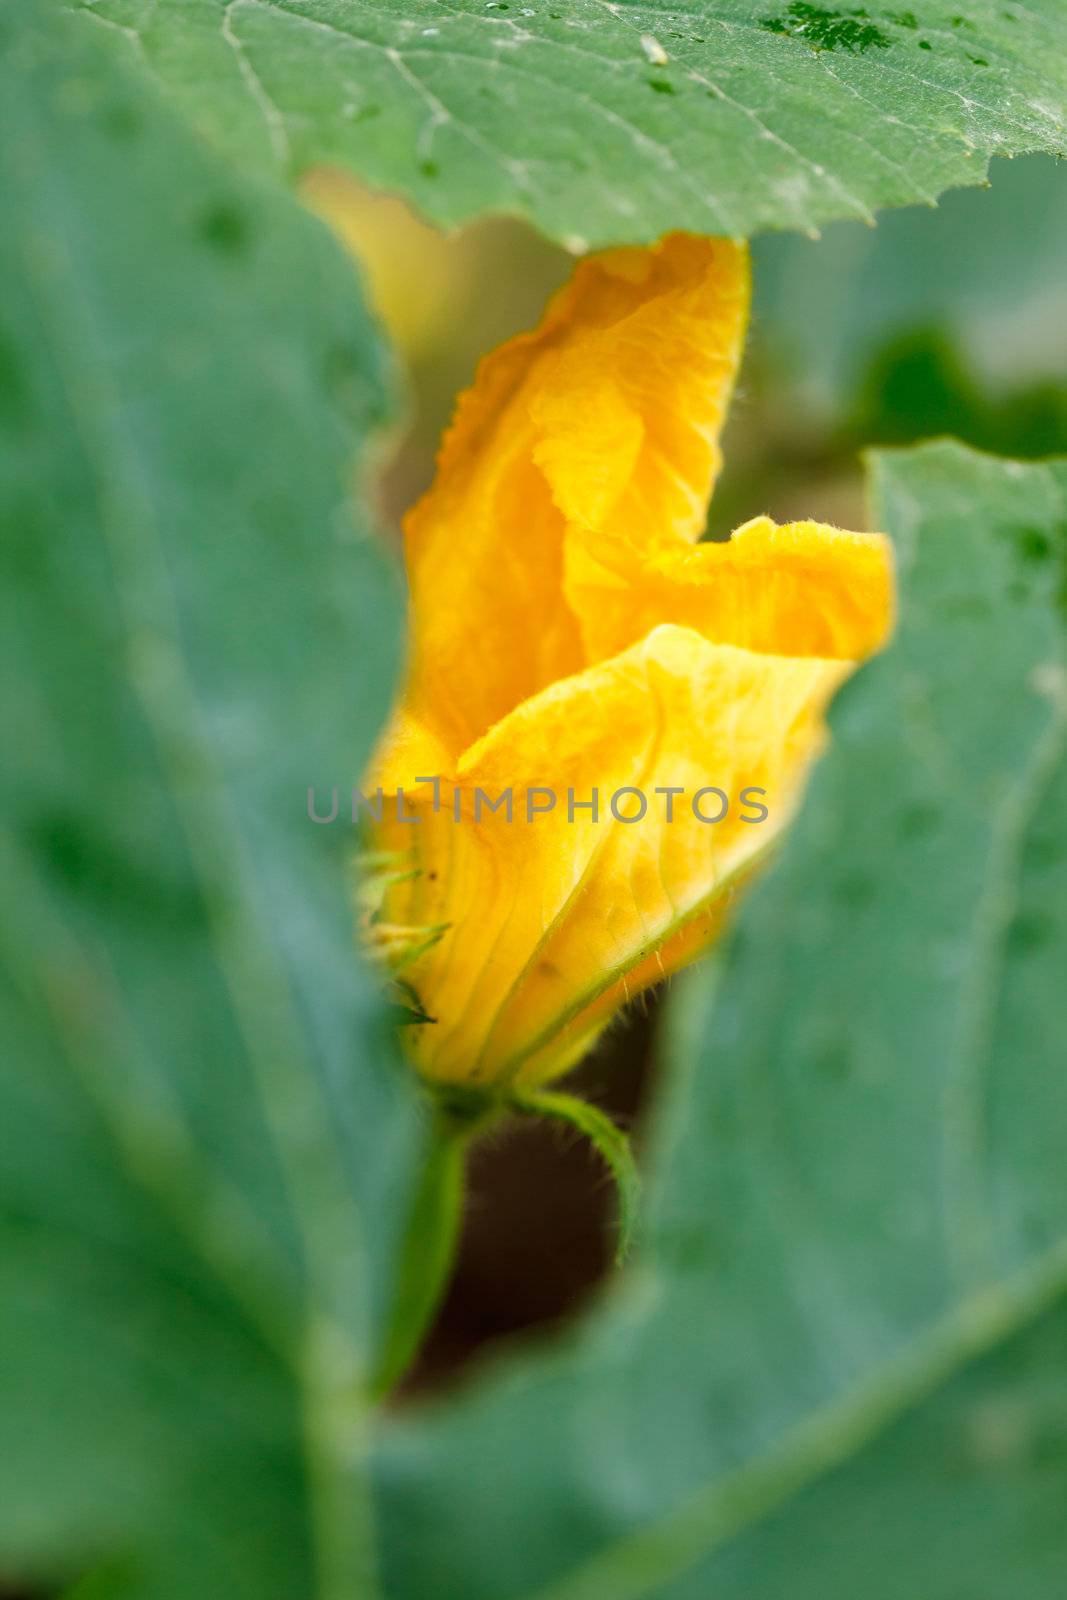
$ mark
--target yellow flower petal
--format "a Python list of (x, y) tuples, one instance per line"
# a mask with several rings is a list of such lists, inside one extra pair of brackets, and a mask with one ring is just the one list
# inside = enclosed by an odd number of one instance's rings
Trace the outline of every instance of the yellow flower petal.
[[(416, 1064), (434, 1079), (492, 1083), (555, 1076), (606, 1022), (614, 1005), (595, 1002), (633, 977), (634, 989), (663, 973), (656, 954), (763, 852), (792, 812), (801, 777), (819, 741), (822, 707), (848, 668), (841, 662), (767, 655), (711, 643), (687, 628), (663, 626), (620, 656), (558, 683), (520, 705), (464, 756), (456, 773), (462, 821), (455, 821), (450, 785), (441, 787), (442, 809), (434, 814), (429, 786), (407, 800), (419, 823), (384, 822), (382, 840), (421, 871), (396, 885), (385, 910), (389, 924), (451, 927), (405, 974), (433, 1021), (410, 1031)], [(726, 793), (731, 807), (720, 823), (697, 820), (691, 797), (712, 784)], [(649, 804), (641, 821), (617, 821), (609, 808), (614, 793), (639, 788)], [(510, 787), (514, 796), (514, 821), (499, 813), (473, 821), (476, 789), (495, 798)], [(762, 788), (770, 816), (763, 822), (742, 821), (741, 789)], [(557, 795), (553, 810), (526, 821), (526, 797), (541, 786)], [(599, 819), (580, 807), (568, 814), (568, 789), (578, 802), (589, 801), (598, 790)], [(666, 797), (654, 791), (669, 786), (686, 790), (666, 821)], [(702, 798), (705, 816), (722, 809), (718, 797)], [(640, 802), (630, 794), (617, 802), (624, 816)]]
[(738, 362), (748, 307), (748, 262), (744, 249), (727, 241), (672, 235), (655, 248), (615, 250), (580, 262), (570, 283), (553, 299), (537, 332), (508, 342), (481, 364), (474, 388), (463, 397), (440, 454), (436, 483), (407, 518), (405, 540), (411, 595), (414, 659), (406, 703), (413, 717), (456, 757), (518, 703), (588, 664), (589, 656), (563, 584), (567, 528), (577, 522), (644, 549), (698, 537), (720, 458), (717, 441)]
[[(674, 235), (653, 248), (613, 251), (581, 263), (535, 333), (507, 344), (484, 363), (443, 447), (436, 484), (408, 519), (406, 538), (412, 601), (413, 660), (407, 688), (370, 782), (404, 794), (404, 817), (387, 807), (372, 844), (391, 865), (377, 880), (370, 941), (409, 986), (417, 1021), (406, 1032), (416, 1064), (429, 1079), (494, 1086), (543, 1082), (572, 1066), (624, 1001), (695, 955), (718, 931), (733, 899), (791, 815), (822, 736), (822, 710), (839, 682), (886, 637), (893, 609), (887, 541), (806, 522), (780, 527), (759, 517), (722, 545), (697, 544), (719, 459), (718, 437), (738, 361), (748, 304), (748, 258), (735, 244)], [(769, 814), (760, 822), (744, 791), (757, 791)], [(510, 791), (513, 816), (486, 806)]]
[(886, 540), (808, 521), (779, 527), (763, 516), (737, 530), (729, 542), (691, 546), (680, 541), (649, 556), (581, 527), (568, 530), (566, 585), (569, 601), (580, 619), (588, 657), (596, 661), (628, 647), (666, 617), (692, 628), (709, 639), (754, 650), (851, 660), (861, 660), (884, 643), (892, 621), (892, 573)]

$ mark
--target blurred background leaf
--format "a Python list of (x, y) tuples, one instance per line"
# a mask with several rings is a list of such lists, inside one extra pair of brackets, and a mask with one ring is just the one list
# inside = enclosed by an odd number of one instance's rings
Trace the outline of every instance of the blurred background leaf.
[(1067, 167), (1049, 157), (1033, 156), (1021, 161), (996, 161), (990, 169), (991, 190), (960, 190), (944, 195), (935, 212), (916, 207), (881, 217), (875, 230), (837, 223), (817, 241), (777, 236), (758, 240), (756, 322), (763, 338), (773, 340), (804, 404), (839, 420), (871, 364), (889, 342), (922, 330), (934, 330), (953, 342), (980, 384), (1017, 387), (1061, 374), (1067, 364), (1067, 286), (1062, 269), (1067, 257)]
[(0, 155), (0, 509), (5, 617), (4, 915), (0, 1060), (0, 1570), (50, 1583), (87, 1572), (80, 1595), (280, 1597), (369, 1594), (373, 1562), (363, 1494), (361, 1377), (373, 1354), (419, 1132), (375, 986), (356, 961), (346, 875), (351, 831), (309, 822), (305, 794), (356, 780), (391, 696), (403, 629), (400, 581), (349, 495), (358, 450), (386, 416), (390, 374), (350, 265), (323, 227), (280, 192), (237, 180), (91, 31), (48, 6), (13, 0), (0, 16), (5, 137)]
[(621, 4), (574, 0), (522, 5), (506, 0), (369, 4), (360, 0), (75, 0), (87, 20), (164, 80), (202, 128), (239, 159), (295, 177), (317, 162), (335, 162), (379, 189), (398, 191), (438, 224), (450, 226), (490, 212), (519, 216), (570, 249), (649, 240), (672, 228), (741, 237), (769, 227), (811, 230), (835, 217), (869, 218), (876, 208), (932, 200), (947, 187), (980, 182), (991, 154), (1066, 148), (1067, 54), (1063, 49), (1061, 0), (969, 0), (916, 0), (909, 6), (832, 6), (789, 0), (697, 0), (681, 11), (655, 0)]
[(598, 1316), (540, 1361), (503, 1363), (481, 1383), (398, 1424), (382, 1444), (381, 1483), (391, 1595), (454, 1600), (618, 1600), (854, 1594), (952, 1600), (962, 1594), (1056, 1600), (1066, 1559), (1067, 1409), (1044, 1398), (1058, 1392), (1067, 1338), (1067, 1099), (1061, 1090), (1067, 948), (1067, 463), (1007, 464), (945, 443), (875, 461), (875, 519), (894, 533), (901, 555), (901, 624), (892, 647), (848, 684), (832, 711), (834, 741), (777, 865), (749, 896), (718, 963), (693, 975), (669, 1041), (670, 1070), (650, 1164), (653, 1199), (643, 1254)]
[(717, 538), (757, 511), (768, 510), (783, 520), (817, 514), (851, 527), (864, 515), (858, 452), (870, 445), (901, 444), (946, 434), (1002, 455), (1031, 458), (1067, 450), (1067, 165), (1036, 156), (991, 164), (991, 188), (949, 193), (934, 211), (915, 207), (881, 216), (874, 230), (850, 222), (833, 225), (818, 242), (783, 236), (764, 236), (754, 243), (755, 296), (752, 334), (726, 440), (726, 468), (710, 517)]

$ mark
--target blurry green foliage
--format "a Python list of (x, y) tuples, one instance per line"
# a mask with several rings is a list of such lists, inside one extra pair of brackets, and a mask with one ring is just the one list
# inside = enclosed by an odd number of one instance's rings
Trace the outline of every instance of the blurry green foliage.
[(832, 226), (819, 241), (772, 235), (754, 241), (755, 296), (751, 337), (725, 442), (725, 470), (711, 509), (710, 534), (720, 538), (748, 517), (766, 510), (784, 519), (815, 515), (844, 525), (861, 526), (864, 515), (859, 454), (872, 445), (910, 443), (945, 434), (994, 453), (1026, 459), (1067, 451), (1067, 166), (1041, 157), (993, 163), (991, 188), (950, 192), (935, 211), (916, 208), (881, 215), (875, 229), (849, 222)]
[(788, 236), (765, 236), (754, 242), (755, 274), (754, 336), (777, 380), (786, 383), (789, 400), (824, 423), (840, 422), (865, 372), (890, 342), (922, 330), (937, 330), (954, 344), (983, 387), (1008, 390), (1053, 377), (1062, 381), (1067, 365), (1067, 165), (1039, 155), (1020, 160), (992, 162), (988, 189), (950, 191), (934, 209), (914, 207), (881, 215), (874, 229), (853, 223), (834, 224), (816, 241)]
[(6, 114), (0, 157), (0, 564), (5, 732), (0, 850), (5, 897), (0, 970), (0, 1571), (51, 1582), (89, 1571), (89, 1593), (150, 1598), (344, 1596), (362, 1594), (372, 1565), (363, 1502), (361, 1379), (375, 1354), (417, 1130), (376, 985), (355, 959), (345, 828), (314, 828), (304, 811), (307, 786), (354, 781), (391, 696), (401, 637), (401, 586), (350, 494), (357, 452), (387, 414), (388, 367), (340, 247), (286, 195), (238, 180), (85, 26), (25, 0), (0, 10), (0, 91)]
[(871, 363), (858, 392), (842, 445), (883, 445), (912, 443), (921, 438), (949, 435), (992, 453), (1021, 458), (1035, 458), (1067, 451), (1067, 385), (1044, 380), (1001, 396), (990, 396), (946, 333), (930, 329), (891, 342)]

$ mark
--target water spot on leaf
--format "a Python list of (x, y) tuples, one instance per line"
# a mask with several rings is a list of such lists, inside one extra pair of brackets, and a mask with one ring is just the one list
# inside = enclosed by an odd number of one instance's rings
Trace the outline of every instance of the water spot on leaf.
[[(730, 1258), (724, 1242), (709, 1220), (703, 1218), (697, 1223), (689, 1224), (672, 1220), (662, 1234), (664, 1255), (682, 1272), (706, 1269), (710, 1263), (717, 1263), (721, 1266)], [(717, 1126), (717, 1136), (729, 1143), (729, 1133), (724, 1134), (722, 1128)]]
[(325, 373), (328, 389), (335, 403), (341, 411), (361, 422), (365, 420), (369, 397), (365, 372), (363, 353), (357, 346), (336, 342), (328, 352)]
[(248, 219), (239, 207), (228, 201), (222, 201), (211, 207), (202, 217), (198, 230), (201, 238), (222, 253), (236, 255), (244, 253), (250, 241), (250, 229)]
[(24, 419), (27, 409), (28, 393), (21, 362), (13, 346), (4, 334), (0, 331), (0, 416), (6, 424), (11, 425)]
[(909, 11), (905, 11), (889, 15), (889, 20), (901, 27), (914, 30), (918, 27), (918, 22), (913, 12)]
[(822, 1078), (833, 1084), (840, 1084), (845, 1082), (851, 1077), (853, 1069), (853, 1060), (850, 1048), (846, 1043), (839, 1042), (825, 1047), (812, 1057), (811, 1069)]
[(1029, 856), (1034, 865), (1041, 868), (1051, 868), (1058, 864), (1064, 855), (1064, 847), (1054, 828), (1058, 819), (1045, 819), (1045, 824), (1042, 828), (1040, 817), (1029, 842)]
[(1011, 540), (1017, 560), (1024, 566), (1032, 569), (1049, 562), (1058, 563), (1057, 581), (1055, 587), (1055, 601), (1060, 608), (1067, 612), (1067, 524), (1053, 524), (1050, 529), (1026, 525), (1012, 525), (999, 529), (1003, 536)]
[(992, 606), (989, 600), (977, 595), (960, 594), (946, 597), (942, 602), (942, 614), (946, 619), (963, 619), (969, 621), (986, 619), (991, 615)]
[(868, 19), (866, 11), (861, 9), (846, 13), (837, 12), (822, 6), (811, 4), (806, 0), (793, 0), (779, 16), (761, 19), (759, 25), (768, 31), (804, 40), (818, 50), (843, 50), (849, 53), (862, 53), (869, 49), (888, 47), (891, 41), (884, 31)]
[(1029, 678), (1030, 687), (1037, 693), (1050, 700), (1061, 710), (1067, 707), (1067, 669), (1055, 661), (1046, 661), (1034, 667)]
[(141, 128), (141, 119), (139, 114), (129, 103), (115, 102), (108, 106), (102, 114), (101, 123), (106, 133), (119, 142), (128, 142), (134, 138)]
[(424, 177), (432, 179), (439, 176), (440, 169), (438, 163), (432, 160), (427, 159), (420, 163), (419, 170)]
[(660, 79), (648, 79), (648, 84), (655, 92), (663, 94), (674, 95), (676, 90), (673, 84), (666, 80)]
[(1008, 936), (1013, 953), (1024, 954), (1039, 950), (1048, 944), (1055, 935), (1056, 927), (1054, 920), (1046, 913), (1035, 910), (1030, 910), (1018, 914), (1011, 923)]
[(919, 48), (928, 51), (932, 50), (932, 46), (928, 40), (922, 39), (918, 41)]
[(1015, 530), (1015, 540), (1017, 549), (1021, 557), (1028, 562), (1043, 562), (1052, 556), (1052, 545), (1046, 530), (1034, 527), (1023, 527)]
[(972, 1407), (966, 1419), (967, 1451), (971, 1460), (984, 1471), (1018, 1471), (1032, 1458), (1036, 1442), (1035, 1415), (1013, 1395), (991, 1395)]
[(66, 810), (45, 815), (29, 828), (31, 841), (55, 878), (84, 901), (107, 908), (108, 914), (132, 922), (148, 921), (161, 930), (202, 925), (206, 913), (194, 881), (175, 870), (174, 865), (146, 859), (138, 860), (132, 851), (97, 831), (82, 815)]
[(915, 801), (902, 808), (898, 816), (898, 824), (899, 834), (902, 840), (915, 839), (927, 837), (936, 831), (940, 821), (941, 813), (935, 804), (924, 801)]
[(854, 872), (844, 876), (832, 886), (832, 895), (837, 904), (851, 910), (859, 910), (871, 904), (876, 896), (876, 881), (868, 874)]

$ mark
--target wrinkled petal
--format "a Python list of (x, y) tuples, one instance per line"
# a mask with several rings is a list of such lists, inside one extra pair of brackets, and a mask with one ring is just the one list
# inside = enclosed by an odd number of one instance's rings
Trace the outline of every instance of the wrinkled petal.
[(578, 526), (567, 530), (566, 590), (574, 611), (580, 620), (587, 657), (598, 661), (629, 647), (665, 618), (696, 630), (708, 639), (756, 651), (847, 660), (861, 660), (883, 644), (892, 622), (892, 573), (889, 547), (885, 538), (846, 531), (809, 521), (780, 526), (761, 516), (737, 530), (728, 542), (690, 545), (678, 540), (654, 553), (638, 553), (629, 545)]
[(440, 455), (435, 483), (406, 520), (405, 541), (412, 609), (413, 662), (406, 703), (412, 719), (455, 758), (524, 700), (590, 663), (586, 640), (564, 583), (568, 530), (576, 526), (613, 544), (651, 551), (698, 538), (720, 459), (718, 439), (740, 354), (748, 308), (749, 271), (745, 249), (728, 241), (672, 235), (655, 247), (614, 250), (586, 259), (551, 303), (539, 329), (505, 344), (481, 364), (474, 387), (462, 399)]
[[(430, 1079), (490, 1085), (543, 1082), (573, 1066), (622, 1004), (706, 947), (795, 807), (807, 768), (821, 741), (823, 707), (842, 678), (883, 642), (892, 621), (892, 569), (886, 540), (806, 522), (777, 527), (765, 517), (745, 525), (728, 544), (698, 544), (720, 459), (718, 440), (740, 353), (748, 306), (748, 262), (742, 246), (675, 234), (654, 247), (611, 251), (581, 262), (535, 333), (509, 342), (484, 362), (443, 446), (436, 482), (406, 522), (413, 656), (406, 692), (378, 753), (370, 783), (404, 795), (404, 816), (389, 808), (374, 831), (375, 873), (364, 907), (371, 943), (406, 984), (413, 1024), (406, 1033), (416, 1065)], [(726, 793), (730, 810), (715, 824), (693, 815), (693, 795), (712, 786)], [(644, 796), (645, 815), (629, 823), (611, 815), (611, 796), (627, 788)], [(759, 823), (742, 803), (742, 790), (757, 790), (770, 815)], [(553, 808), (527, 821), (527, 798), (554, 794)], [(510, 790), (514, 817), (487, 807)]]
[[(582, 1052), (620, 1003), (706, 939), (722, 913), (720, 904), (791, 816), (808, 763), (821, 743), (823, 706), (851, 664), (809, 656), (786, 657), (711, 642), (689, 628), (663, 625), (620, 655), (551, 686), (520, 705), (462, 757), (456, 772), (462, 821), (454, 821), (451, 786), (444, 784), (436, 814), (429, 785), (406, 798), (419, 823), (383, 822), (380, 841), (412, 875), (398, 877), (382, 913), (389, 926), (448, 929), (404, 974), (432, 1021), (409, 1029), (415, 1062), (431, 1078), (478, 1082), (526, 1081), (558, 1075)], [(721, 823), (700, 822), (692, 813), (692, 795), (710, 785), (725, 791), (731, 808)], [(611, 795), (626, 786), (642, 790), (649, 807), (641, 821), (617, 822), (608, 808)], [(514, 794), (515, 820), (486, 812), (474, 823), (475, 789), (495, 798), (510, 786)], [(766, 790), (767, 821), (742, 822), (738, 795), (746, 786)], [(538, 785), (558, 795), (554, 811), (525, 821), (525, 796)], [(600, 820), (581, 808), (568, 817), (567, 790), (585, 802), (599, 790)], [(669, 823), (660, 786), (683, 787)], [(704, 797), (706, 815), (720, 808), (716, 798)]]

